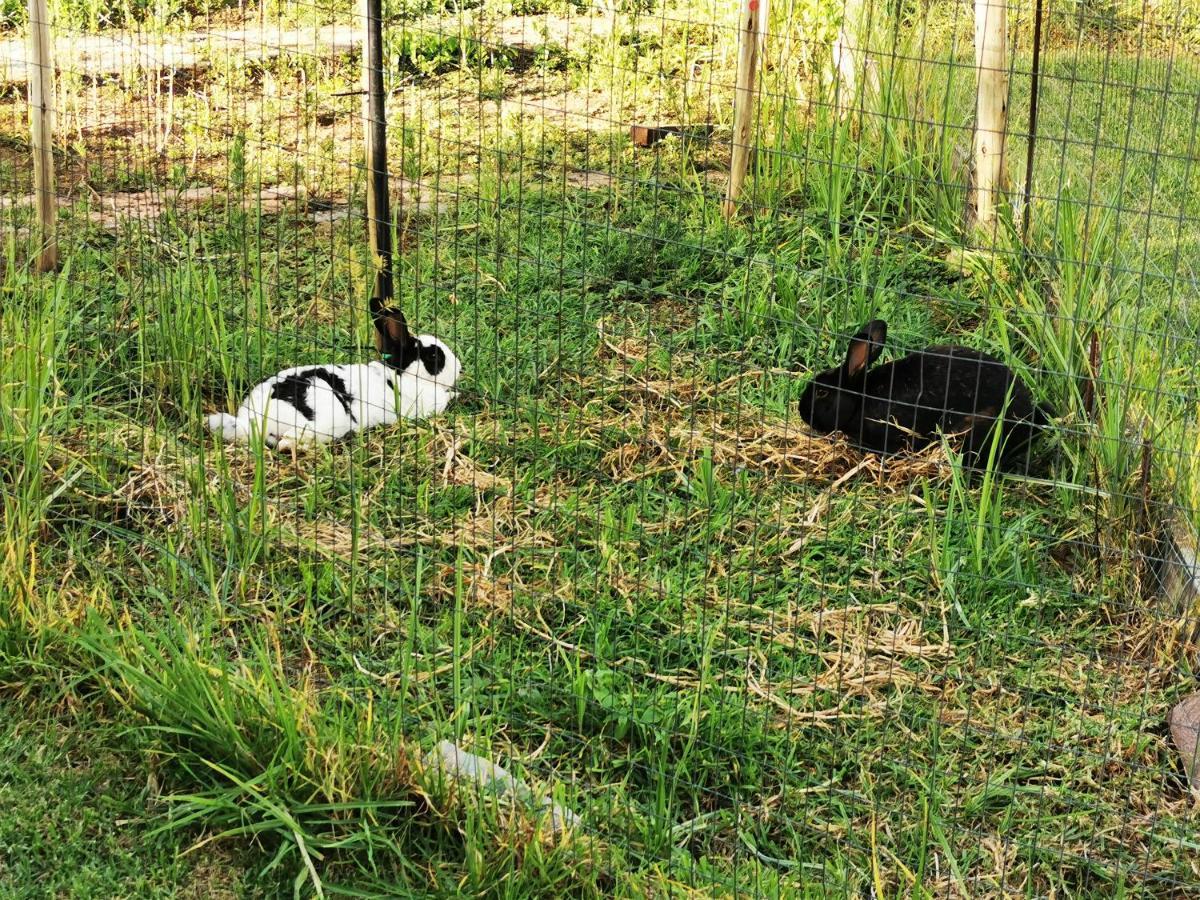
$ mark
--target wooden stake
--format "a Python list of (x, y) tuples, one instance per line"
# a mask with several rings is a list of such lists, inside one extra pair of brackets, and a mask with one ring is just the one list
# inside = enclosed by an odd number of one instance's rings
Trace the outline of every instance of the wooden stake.
[(1023, 211), (1022, 236), (1023, 242), (1028, 244), (1032, 212), (1031, 206), (1033, 197), (1032, 186), (1037, 136), (1038, 106), (1040, 83), (1040, 49), (1043, 19), (1043, 0), (1035, 0), (1035, 16), (1033, 38), (1033, 52), (1031, 70), (1031, 89)]
[(859, 74), (867, 75), (868, 59), (862, 45), (866, 31), (863, 13), (864, 7), (863, 0), (844, 0), (843, 15), (838, 34), (832, 48), (833, 67), (837, 82), (834, 87), (839, 114), (844, 115), (854, 107), (859, 87)]
[(757, 104), (756, 85), (757, 72), (767, 25), (768, 13), (768, 0), (745, 0), (739, 28), (739, 56), (736, 80), (732, 156), (729, 182), (722, 210), (726, 218), (732, 217), (737, 208), (737, 201), (742, 191), (749, 163), (751, 133)]
[(1162, 550), (1159, 543), (1159, 525), (1153, 521), (1152, 489), (1153, 455), (1154, 450), (1152, 440), (1143, 436), (1140, 475), (1140, 504), (1137, 529), (1137, 538), (1140, 542), (1140, 592), (1142, 601), (1147, 601), (1155, 596), (1157, 584), (1160, 580), (1160, 565), (1162, 558)]
[(28, 74), (35, 195), (37, 199), (39, 252), (36, 262), (37, 272), (48, 272), (58, 267), (58, 250), (56, 228), (57, 203), (53, 151), (53, 117), (55, 106), (54, 83), (54, 67), (49, 17), (45, 0), (28, 0), (29, 42)]
[(994, 224), (996, 209), (1002, 199), (1006, 185), (1005, 158), (1008, 75), (1006, 60), (1006, 0), (975, 0), (975, 32), (977, 88), (977, 111), (974, 141), (975, 177), (971, 199), (975, 224), (989, 228)]
[(1097, 381), (1099, 373), (1100, 359), (1100, 345), (1098, 333), (1093, 330), (1090, 337), (1087, 379), (1084, 386), (1083, 400), (1085, 418), (1095, 421), (1094, 413), (1096, 405)]
[(378, 299), (383, 306), (388, 306), (394, 295), (386, 134), (387, 130), (383, 76), (382, 49), (382, 0), (362, 0), (360, 7), (366, 28), (366, 37), (363, 50), (363, 79), (364, 95), (363, 108), (365, 119), (364, 137), (367, 171), (367, 212), (368, 232), (374, 267), (373, 297)]

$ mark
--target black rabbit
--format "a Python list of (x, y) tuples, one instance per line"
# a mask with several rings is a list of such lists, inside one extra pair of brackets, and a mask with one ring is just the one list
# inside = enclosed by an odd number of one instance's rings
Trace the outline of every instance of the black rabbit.
[(996, 423), (1002, 421), (1000, 462), (1005, 469), (1025, 460), (1029, 443), (1050, 424), (1051, 413), (1036, 403), (1029, 388), (1000, 360), (970, 348), (949, 345), (931, 347), (869, 370), (882, 351), (886, 337), (886, 322), (874, 319), (851, 339), (844, 364), (814, 376), (801, 395), (799, 413), (810, 427), (821, 434), (841, 430), (856, 446), (873, 452), (888, 454), (924, 447), (937, 438), (937, 434), (961, 435), (964, 461), (973, 467), (987, 460)]

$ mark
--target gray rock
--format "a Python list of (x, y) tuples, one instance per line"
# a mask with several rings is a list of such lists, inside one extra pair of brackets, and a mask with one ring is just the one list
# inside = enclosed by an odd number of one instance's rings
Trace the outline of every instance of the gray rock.
[(1196, 693), (1179, 702), (1171, 711), (1168, 720), (1173, 740), (1183, 759), (1191, 786), (1194, 791), (1200, 791), (1200, 756), (1197, 752), (1200, 741), (1200, 693)]
[(539, 797), (523, 782), (515, 778), (501, 767), (482, 757), (468, 752), (449, 741), (442, 741), (422, 760), (426, 770), (438, 770), (445, 776), (458, 781), (468, 781), (476, 783), (481, 789), (501, 796), (511, 795), (538, 811), (549, 813), (551, 830), (556, 834), (581, 825), (581, 821), (575, 813), (554, 803), (547, 797)]

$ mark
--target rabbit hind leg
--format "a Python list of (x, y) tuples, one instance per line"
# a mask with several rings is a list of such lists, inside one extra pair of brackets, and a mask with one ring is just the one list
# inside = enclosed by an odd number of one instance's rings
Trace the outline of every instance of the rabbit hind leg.
[(287, 429), (275, 436), (275, 442), (273, 447), (277, 452), (289, 454), (296, 465), (298, 451), (301, 447), (314, 443), (315, 435), (308, 429), (301, 429)]

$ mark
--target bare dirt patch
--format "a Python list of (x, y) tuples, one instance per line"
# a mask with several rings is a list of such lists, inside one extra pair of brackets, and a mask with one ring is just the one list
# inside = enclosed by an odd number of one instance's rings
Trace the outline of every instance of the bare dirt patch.
[[(330, 224), (349, 218), (356, 212), (345, 199), (317, 199), (309, 196), (305, 189), (290, 185), (277, 185), (231, 192), (208, 186), (194, 187), (176, 191), (159, 189), (142, 191), (98, 193), (92, 190), (81, 196), (58, 197), (59, 209), (70, 210), (75, 221), (82, 219), (105, 230), (116, 231), (129, 222), (154, 222), (166, 213), (216, 203), (269, 215), (289, 214), (310, 219), (313, 223)], [(436, 193), (420, 184), (401, 179), (393, 183), (392, 200), (394, 207), (406, 216), (426, 216), (443, 212), (450, 206), (445, 193)], [(15, 210), (33, 210), (37, 195), (26, 194), (21, 196), (0, 198), (0, 217)]]
[[(173, 35), (155, 35), (143, 32), (61, 33), (54, 37), (54, 49), (59, 68), (90, 78), (121, 77), (141, 71), (204, 70), (216, 62), (272, 60), (286, 54), (329, 55), (356, 51), (361, 45), (363, 31), (348, 25), (331, 25), (317, 28), (286, 29), (270, 26), (205, 30)], [(23, 35), (0, 40), (0, 85), (26, 82), (28, 73), (28, 48)]]

